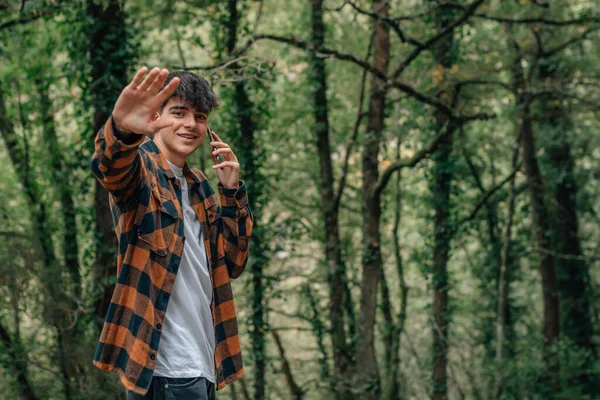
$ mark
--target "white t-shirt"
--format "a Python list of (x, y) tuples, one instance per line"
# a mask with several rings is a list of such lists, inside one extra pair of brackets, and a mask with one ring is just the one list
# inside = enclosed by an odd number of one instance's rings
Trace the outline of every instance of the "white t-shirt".
[(184, 378), (203, 377), (214, 383), (215, 377), (214, 357), (215, 341), (212, 315), (210, 307), (213, 293), (209, 267), (199, 220), (190, 204), (187, 181), (183, 176), (183, 170), (169, 162), (171, 168), (180, 183), (184, 218), (184, 233), (186, 238), (181, 262), (171, 295), (163, 324), (162, 333), (157, 356), (155, 376)]

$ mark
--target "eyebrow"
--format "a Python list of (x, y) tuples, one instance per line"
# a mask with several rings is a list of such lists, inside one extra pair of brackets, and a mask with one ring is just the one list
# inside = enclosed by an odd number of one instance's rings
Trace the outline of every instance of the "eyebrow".
[[(184, 106), (173, 106), (169, 108), (169, 111), (176, 110), (181, 110), (186, 111), (190, 109), (190, 107)], [(194, 112), (197, 114), (200, 114), (204, 116), (207, 116), (207, 114), (203, 112), (199, 111)]]
[(188, 110), (189, 108), (190, 107), (182, 106), (173, 106), (169, 108), (169, 111), (174, 110)]

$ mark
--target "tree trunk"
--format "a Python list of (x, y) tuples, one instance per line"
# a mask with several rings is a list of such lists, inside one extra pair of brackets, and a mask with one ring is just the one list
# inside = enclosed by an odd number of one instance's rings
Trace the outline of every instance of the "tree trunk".
[[(557, 355), (551, 348), (559, 336), (560, 327), (558, 287), (551, 242), (549, 214), (545, 198), (546, 194), (537, 160), (531, 113), (531, 95), (527, 93), (528, 86), (521, 63), (520, 50), (519, 45), (514, 39), (510, 39), (516, 55), (511, 68), (513, 90), (516, 94), (516, 108), (519, 127), (519, 133), (523, 154), (523, 159), (530, 198), (532, 215), (532, 225), (538, 258), (538, 267), (541, 275), (543, 310), (543, 321), (544, 359), (546, 370), (542, 372), (540, 377), (541, 385), (547, 391), (546, 395), (550, 398), (559, 385), (558, 376), (559, 368)], [(512, 26), (506, 25), (506, 29), (509, 33)]]
[[(485, 203), (488, 238), (487, 242), (481, 236), (482, 247), (487, 248), (485, 260), (481, 268), (472, 272), (478, 276), (480, 289), (484, 293), (490, 293), (489, 299), (483, 303), (489, 306), (484, 309), (484, 317), (478, 322), (481, 324), (478, 330), (481, 334), (481, 342), (486, 350), (483, 360), (484, 365), (488, 365), (494, 357), (497, 349), (494, 345), (494, 334), (495, 330), (494, 315), (498, 308), (498, 300), (496, 294), (498, 290), (498, 285), (501, 266), (502, 251), (502, 247), (498, 231), (498, 212), (496, 202), (488, 200)], [(476, 167), (473, 163), (467, 151), (465, 149), (465, 159), (481, 194), (484, 195), (487, 191), (482, 182)], [(492, 176), (492, 185), (495, 186), (495, 176)]]
[(296, 383), (293, 375), (282, 344), (279, 334), (275, 330), (271, 330), (271, 333), (275, 342), (282, 361), (282, 365), (281, 368), (287, 383), (290, 390), (291, 398), (295, 400), (302, 400), (304, 397), (304, 393), (302, 389)]
[(48, 92), (49, 88), (47, 83), (40, 80), (36, 80), (36, 86), (38, 93), (40, 104), (40, 111), (42, 118), (43, 138), (48, 150), (51, 162), (51, 169), (54, 187), (58, 190), (60, 194), (61, 210), (64, 228), (63, 239), (63, 246), (64, 262), (67, 270), (72, 280), (70, 284), (71, 293), (75, 296), (75, 300), (80, 300), (81, 294), (81, 280), (78, 257), (79, 250), (78, 245), (76, 218), (76, 210), (72, 195), (71, 188), (69, 184), (72, 171), (67, 170), (62, 152), (57, 139), (52, 106)]
[(21, 354), (22, 348), (20, 338), (16, 337), (13, 341), (8, 331), (0, 324), (0, 342), (6, 350), (6, 353), (12, 362), (10, 364), (15, 371), (17, 377), (17, 381), (19, 385), (19, 390), (22, 399), (29, 400), (38, 400), (31, 384), (28, 378), (28, 370), (24, 355)]
[(303, 287), (304, 296), (309, 300), (309, 307), (312, 314), (309, 318), (310, 318), (313, 330), (316, 337), (317, 345), (320, 355), (319, 362), (321, 369), (320, 378), (329, 384), (333, 385), (335, 383), (330, 381), (330, 376), (328, 362), (328, 352), (326, 348), (324, 338), (326, 334), (326, 331), (321, 320), (317, 302), (309, 285), (308, 284)]
[[(567, 111), (559, 97), (552, 95), (542, 100), (542, 112), (546, 117), (539, 127), (548, 139), (547, 159), (552, 178), (552, 194), (555, 206), (552, 220), (554, 233), (553, 238), (556, 242), (556, 251), (562, 255), (555, 259), (560, 296), (561, 310), (561, 324), (564, 333), (575, 345), (590, 352), (581, 374), (573, 384), (583, 386), (584, 393), (593, 397), (600, 393), (600, 387), (597, 376), (588, 372), (591, 368), (596, 354), (596, 347), (593, 341), (593, 329), (590, 310), (592, 301), (588, 283), (589, 267), (584, 259), (579, 234), (576, 198), (577, 198), (577, 185), (575, 175), (575, 162), (572, 155), (569, 140), (571, 125)], [(540, 67), (540, 78), (546, 80), (555, 79), (559, 73), (555, 60), (545, 60)]]
[[(378, 166), (378, 156), (384, 125), (386, 93), (384, 89), (384, 82), (373, 76), (371, 83), (367, 129), (364, 140), (362, 159), (362, 175), (363, 255), (363, 265), (361, 287), (360, 332), (356, 360), (356, 376), (358, 380), (354, 386), (362, 388), (364, 392), (360, 397), (364, 399), (378, 399), (381, 393), (380, 380), (374, 343), (374, 330), (377, 302), (378, 285), (382, 267), (380, 222), (381, 206), (379, 199), (374, 194), (379, 175)], [(382, 74), (387, 74), (390, 54), (389, 26), (381, 20), (374, 20), (373, 27), (375, 32), (374, 45), (374, 65)], [(385, 0), (373, 0), (372, 11), (382, 17), (387, 17), (389, 13), (389, 3)]]
[[(73, 200), (69, 177), (71, 173), (67, 168), (56, 134), (53, 109), (49, 94), (49, 83), (36, 78), (35, 84), (38, 94), (40, 105), (39, 109), (42, 120), (43, 140), (47, 147), (51, 162), (51, 174), (54, 188), (60, 192), (60, 206), (63, 222), (63, 256), (64, 265), (56, 264), (60, 267), (56, 274), (61, 274), (62, 270), (66, 270), (68, 276), (60, 276), (61, 281), (59, 290), (70, 295), (63, 298), (68, 304), (68, 311), (78, 313), (79, 306), (76, 302), (81, 301), (82, 286), (80, 266), (78, 259), (79, 248), (77, 235), (76, 208)], [(79, 361), (71, 356), (73, 349), (79, 346), (79, 339), (83, 337), (82, 325), (77, 323), (72, 324), (67, 328), (67, 321), (74, 318), (78, 322), (80, 318), (70, 316), (62, 323), (57, 324), (57, 335), (59, 342), (59, 355), (61, 359), (63, 375), (69, 379), (78, 377), (83, 367)]]
[[(88, 34), (91, 70), (90, 101), (93, 112), (93, 125), (90, 137), (90, 146), (92, 150), (95, 136), (111, 114), (113, 106), (121, 91), (128, 83), (128, 68), (131, 61), (127, 41), (127, 34), (125, 24), (125, 16), (118, 0), (109, 0), (107, 5), (91, 0), (87, 0), (87, 16), (89, 17)], [(98, 318), (100, 328), (110, 303), (115, 284), (108, 283), (116, 272), (116, 258), (117, 240), (114, 230), (112, 216), (108, 199), (108, 193), (95, 179), (94, 210), (95, 210), (96, 242), (95, 276), (102, 289), (102, 293), (95, 306), (95, 313)]]
[[(498, 283), (497, 319), (496, 324), (496, 352), (497, 370), (495, 378), (494, 398), (500, 399), (505, 390), (504, 379), (504, 367), (511, 358), (511, 351), (514, 335), (511, 318), (509, 301), (510, 287), (512, 276), (511, 272), (513, 264), (511, 255), (512, 235), (512, 227), (515, 208), (515, 200), (516, 196), (515, 185), (516, 175), (510, 180), (507, 218), (504, 236), (504, 241), (501, 256), (501, 265)], [(512, 170), (516, 169), (518, 163), (520, 143), (520, 138), (517, 138), (512, 158)]]
[(546, 369), (549, 376), (545, 377), (554, 382), (558, 375), (558, 364), (555, 356), (551, 355), (550, 348), (559, 337), (559, 308), (558, 287), (553, 256), (549, 250), (551, 250), (549, 215), (544, 196), (544, 188), (537, 161), (531, 117), (529, 115), (529, 107), (526, 101), (520, 114), (523, 155), (528, 182), (532, 211), (533, 228), (538, 249), (538, 262), (542, 283), (544, 309), (543, 316), (543, 327)]
[[(41, 247), (43, 263), (40, 279), (46, 291), (45, 296), (45, 305), (47, 309), (44, 315), (50, 325), (54, 327), (57, 333), (57, 356), (63, 380), (64, 395), (67, 400), (71, 399), (71, 391), (70, 380), (75, 377), (74, 364), (65, 354), (70, 345), (68, 335), (65, 336), (65, 329), (71, 323), (69, 314), (71, 303), (62, 289), (61, 266), (58, 261), (55, 253), (51, 228), (49, 224), (45, 205), (35, 179), (31, 174), (27, 151), (19, 145), (14, 126), (7, 116), (3, 89), (0, 84), (0, 131), (13, 166), (25, 193), (29, 210), (34, 222), (34, 229)], [(28, 128), (23, 126), (24, 131)]]
[[(434, 226), (434, 239), (432, 277), (432, 281), (434, 293), (433, 304), (433, 358), (432, 381), (432, 400), (444, 400), (448, 398), (448, 388), (447, 365), (449, 318), (448, 301), (448, 276), (447, 269), (452, 231), (450, 216), (450, 193), (454, 167), (450, 158), (452, 150), (452, 135), (454, 128), (454, 122), (449, 120), (449, 116), (438, 110), (435, 114), (437, 132), (446, 129), (447, 133), (441, 141), (432, 156), (433, 166), (433, 174), (432, 195), (435, 209)], [(433, 49), (434, 57), (444, 74), (453, 67), (456, 50), (452, 32), (439, 40)], [(452, 22), (453, 13), (451, 9), (443, 7), (436, 13), (436, 21), (438, 30), (444, 29)], [(442, 82), (442, 87), (446, 86), (439, 96), (440, 100), (449, 104), (454, 95), (453, 90)]]
[[(399, 400), (403, 398), (402, 389), (400, 385), (400, 359), (401, 338), (404, 328), (406, 317), (408, 290), (404, 277), (404, 268), (401, 253), (400, 235), (401, 209), (401, 201), (402, 195), (401, 188), (402, 170), (397, 171), (394, 218), (393, 232), (394, 244), (394, 257), (396, 261), (396, 269), (399, 285), (398, 289), (400, 305), (400, 309), (397, 315), (397, 321), (393, 327), (391, 342), (389, 349), (390, 354), (389, 365), (386, 372), (387, 377), (386, 381), (387, 385), (382, 397), (385, 400)], [(398, 140), (396, 159), (400, 161), (400, 152), (401, 142)]]
[(448, 138), (441, 144), (432, 157), (435, 163), (434, 167), (434, 175), (433, 196), (435, 204), (435, 225), (433, 259), (433, 287), (434, 291), (433, 308), (433, 318), (434, 322), (433, 333), (433, 370), (432, 374), (433, 386), (432, 399), (437, 400), (447, 399), (447, 365), (449, 316), (448, 311), (448, 280), (447, 265), (449, 257), (450, 239), (451, 241), (449, 221), (450, 203), (450, 187), (452, 175), (448, 166), (450, 161), (451, 145), (451, 140)]
[(530, 112), (531, 98), (522, 92), (526, 84), (519, 57), (514, 61), (513, 70), (513, 85), (520, 93), (517, 97), (517, 109), (519, 121), (519, 132), (523, 154), (523, 158), (527, 179), (532, 211), (532, 223), (538, 254), (538, 264), (542, 282), (543, 302), (543, 316), (544, 358), (546, 366), (542, 379), (553, 387), (557, 384), (558, 370), (558, 363), (556, 355), (549, 349), (559, 337), (559, 308), (558, 287), (554, 262), (554, 257), (550, 251), (552, 247), (550, 237), (550, 229), (549, 214), (545, 199), (545, 190), (537, 160), (532, 122)]
[[(255, 362), (254, 369), (254, 400), (262, 400), (266, 398), (265, 390), (266, 368), (265, 340), (266, 324), (264, 313), (264, 295), (263, 268), (268, 262), (267, 245), (265, 241), (265, 229), (261, 223), (261, 211), (264, 201), (265, 193), (260, 191), (264, 186), (264, 178), (260, 172), (261, 160), (257, 155), (259, 153), (255, 139), (256, 122), (254, 116), (256, 109), (249, 97), (246, 87), (247, 82), (237, 81), (234, 84), (234, 100), (237, 124), (240, 133), (239, 148), (236, 152), (248, 191), (249, 203), (254, 215), (254, 225), (251, 239), (252, 257), (250, 268), (252, 289), (251, 302), (251, 336), (252, 356)], [(229, 19), (228, 23), (227, 50), (230, 55), (234, 52), (237, 42), (237, 35), (240, 18), (237, 8), (237, 0), (228, 0), (228, 7)], [(231, 66), (235, 68), (237, 64)]]
[[(334, 389), (337, 398), (349, 398), (350, 394), (351, 370), (352, 360), (346, 336), (344, 317), (344, 305), (349, 296), (349, 290), (344, 294), (345, 282), (345, 267), (342, 257), (339, 229), (338, 210), (335, 205), (334, 178), (331, 157), (331, 148), (329, 140), (329, 130), (327, 92), (327, 79), (324, 59), (314, 52), (310, 52), (312, 87), (314, 87), (313, 96), (313, 106), (315, 121), (315, 129), (317, 152), (319, 157), (320, 173), (320, 195), (323, 226), (325, 233), (325, 253), (329, 291), (329, 313), (335, 372)], [(325, 35), (325, 29), (323, 21), (323, 7), (322, 0), (311, 0), (312, 41), (316, 49), (324, 47)]]
[(394, 357), (394, 344), (395, 325), (391, 301), (391, 297), (383, 265), (382, 265), (380, 278), (381, 296), (381, 311), (383, 315), (382, 341), (383, 341), (385, 347), (384, 360), (384, 377), (386, 378), (383, 385), (384, 389), (383, 393), (388, 393), (388, 388), (396, 385), (396, 392), (397, 390), (397, 381), (396, 376), (392, 375), (394, 369), (392, 365)]

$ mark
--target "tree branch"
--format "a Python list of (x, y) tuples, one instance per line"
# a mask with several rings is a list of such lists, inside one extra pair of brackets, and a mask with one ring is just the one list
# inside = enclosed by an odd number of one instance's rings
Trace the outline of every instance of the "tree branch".
[(453, 110), (448, 106), (434, 97), (428, 96), (418, 91), (413, 87), (401, 82), (396, 81), (392, 81), (388, 82), (387, 86), (396, 88), (402, 91), (407, 94), (407, 95), (416, 99), (423, 103), (430, 105), (436, 108), (442, 112), (448, 115), (453, 115)]
[[(36, 20), (43, 17), (48, 17), (53, 15), (56, 11), (60, 10), (63, 1), (58, 1), (54, 4), (50, 5), (46, 8), (40, 9), (36, 9), (32, 10), (26, 14), (0, 24), (0, 30), (10, 28), (17, 25), (27, 24)], [(20, 13), (24, 9), (21, 7)], [(22, 6), (24, 5), (23, 1)]]
[(448, 120), (437, 135), (432, 138), (429, 143), (425, 146), (411, 158), (397, 161), (385, 169), (381, 175), (374, 189), (374, 201), (378, 201), (383, 191), (387, 185), (393, 173), (394, 172), (403, 168), (411, 168), (418, 164), (423, 159), (429, 157), (444, 137), (449, 133), (450, 129)]
[(421, 52), (427, 49), (440, 39), (451, 32), (457, 27), (464, 23), (477, 9), (478, 7), (482, 5), (485, 0), (476, 0), (466, 8), (462, 15), (458, 17), (455, 21), (442, 30), (415, 49), (413, 51), (405, 60), (401, 62), (392, 75), (392, 80), (395, 81), (400, 75), (410, 64), (413, 61), (419, 56)]
[[(399, 89), (408, 95), (426, 104), (431, 105), (447, 115), (452, 115), (452, 109), (434, 97), (432, 97), (418, 91), (413, 87), (405, 83), (400, 82), (393, 79), (391, 80), (382, 72), (372, 65), (365, 61), (360, 59), (353, 55), (326, 48), (317, 48), (312, 44), (298, 39), (294, 36), (288, 38), (280, 36), (267, 34), (262, 34), (249, 39), (248, 43), (241, 48), (236, 54), (240, 54), (248, 49), (253, 42), (266, 39), (288, 44), (301, 49), (314, 52), (323, 57), (329, 57), (353, 63), (363, 68), (385, 82), (387, 83), (383, 90), (386, 90), (391, 87)], [(480, 119), (485, 115), (481, 114), (467, 118), (467, 120), (476, 119)], [(434, 40), (430, 39), (428, 46), (440, 38), (438, 37)], [(460, 24), (458, 19), (451, 26)], [(480, 3), (485, 0), (477, 0)]]
[(520, 170), (521, 164), (520, 162), (515, 169), (504, 179), (501, 182), (481, 196), (476, 206), (470, 214), (469, 216), (463, 219), (456, 224), (459, 226), (466, 222), (473, 220), (479, 211), (491, 196), (505, 184), (511, 180), (516, 174)]
[(582, 40), (586, 39), (589, 34), (595, 31), (600, 30), (600, 25), (596, 25), (587, 29), (580, 35), (572, 38), (550, 50), (546, 51), (541, 54), (542, 57), (548, 57), (553, 55), (563, 50), (569, 46)]
[[(359, 97), (359, 101), (357, 114), (354, 125), (352, 137), (347, 147), (341, 174), (340, 181), (333, 205), (334, 210), (339, 210), (342, 195), (345, 187), (349, 166), (349, 160), (355, 143), (357, 139), (360, 125), (363, 115), (362, 111), (363, 107), (364, 96), (366, 85), (367, 70), (363, 70), (361, 81), (361, 85)], [(372, 34), (366, 56), (364, 61), (368, 62), (374, 41), (374, 34)]]
[(501, 81), (490, 80), (482, 79), (468, 79), (461, 81), (457, 82), (456, 86), (459, 87), (470, 85), (483, 85), (498, 86), (514, 94), (514, 89), (508, 84)]
[(483, 19), (492, 20), (498, 22), (504, 23), (521, 24), (538, 24), (563, 27), (568, 26), (582, 24), (592, 22), (597, 22), (600, 20), (597, 18), (582, 18), (570, 20), (560, 21), (556, 20), (552, 20), (541, 17), (535, 18), (512, 18), (500, 16), (493, 16), (488, 14), (480, 13), (475, 13), (472, 17)]
[[(362, 60), (351, 54), (343, 53), (338, 52), (338, 51), (326, 48), (317, 48), (312, 44), (298, 39), (294, 36), (289, 38), (275, 35), (265, 34), (261, 34), (255, 36), (248, 41), (253, 42), (266, 39), (285, 43), (301, 49), (311, 51), (324, 58), (328, 58), (329, 57), (351, 62), (372, 73), (380, 79), (385, 81), (387, 80), (387, 76), (372, 65)], [(244, 45), (242, 49), (247, 48)]]
[(281, 368), (284, 375), (293, 399), (298, 400), (302, 399), (304, 396), (304, 392), (296, 383), (291, 370), (289, 362), (285, 354), (285, 351), (278, 333), (274, 330), (270, 330), (281, 358), (282, 363)]
[[(598, 22), (600, 18), (590, 18), (586, 17), (560, 21), (561, 20), (554, 20), (541, 17), (517, 18), (513, 18), (505, 16), (497, 16), (484, 13), (474, 13), (472, 17), (490, 20), (503, 23), (518, 24), (539, 24), (555, 26), (568, 26), (582, 24), (592, 22)], [(463, 10), (466, 10), (466, 6), (462, 4), (454, 2), (446, 3), (444, 6)]]
[(348, 0), (345, 0), (344, 5), (348, 4), (356, 11), (361, 14), (363, 14), (375, 19), (385, 22), (389, 27), (393, 29), (403, 43), (408, 43), (421, 48), (423, 44), (417, 40), (411, 37), (406, 36), (406, 35), (402, 30), (398, 22), (399, 20), (383, 16), (363, 9), (358, 6), (353, 2)]

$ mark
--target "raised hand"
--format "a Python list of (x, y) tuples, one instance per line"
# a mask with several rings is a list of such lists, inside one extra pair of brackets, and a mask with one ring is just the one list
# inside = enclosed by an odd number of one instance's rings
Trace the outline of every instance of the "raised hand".
[[(215, 132), (210, 132), (213, 139), (210, 144), (217, 149), (212, 151), (212, 157), (215, 164), (213, 167), (216, 171), (218, 179), (225, 188), (238, 188), (239, 184), (239, 173), (240, 165), (237, 158), (228, 144), (224, 143)], [(220, 153), (224, 161), (220, 162), (217, 158)]]
[(157, 117), (158, 112), (163, 103), (174, 93), (179, 83), (179, 78), (173, 78), (165, 88), (161, 90), (168, 75), (168, 69), (153, 68), (146, 76), (147, 69), (145, 66), (138, 70), (130, 84), (125, 87), (119, 96), (115, 104), (112, 114), (115, 123), (118, 129), (129, 132), (139, 134), (154, 134), (159, 130), (173, 124), (172, 120), (161, 119), (161, 116)]

